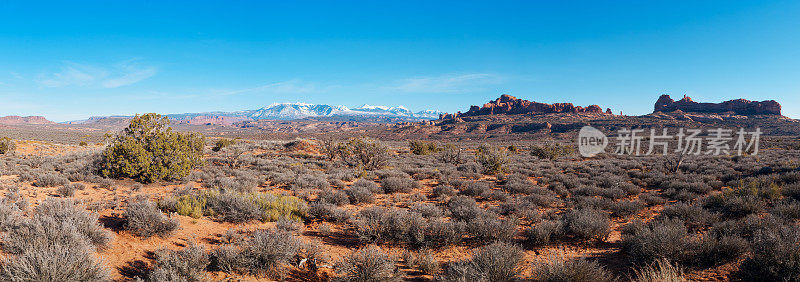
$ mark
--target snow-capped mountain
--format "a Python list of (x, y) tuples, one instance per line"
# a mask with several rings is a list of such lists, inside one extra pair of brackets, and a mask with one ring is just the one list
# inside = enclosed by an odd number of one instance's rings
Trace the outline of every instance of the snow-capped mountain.
[(255, 120), (262, 119), (273, 119), (288, 120), (312, 117), (347, 116), (393, 117), (412, 118), (429, 119), (438, 118), (439, 112), (430, 110), (422, 111), (416, 114), (403, 106), (392, 107), (382, 106), (372, 106), (367, 104), (351, 109), (345, 106), (335, 106), (320, 104), (296, 103), (275, 103), (260, 109), (251, 111), (247, 116)]
[(366, 104), (362, 105), (362, 106), (352, 109), (352, 111), (359, 112), (383, 115), (389, 114), (387, 115), (408, 116), (414, 116), (413, 112), (402, 106), (393, 107), (381, 106), (373, 106)]
[(340, 106), (336, 106), (301, 103), (275, 103), (257, 110), (252, 111), (248, 116), (253, 119), (278, 119), (285, 120), (300, 119), (309, 117), (330, 116), (342, 112), (350, 111), (346, 107)]
[(442, 112), (433, 110), (423, 110), (418, 112), (417, 111), (414, 115), (417, 117), (422, 118), (434, 119), (438, 119), (440, 114), (442, 114)]
[[(178, 122), (196, 123), (223, 124), (248, 120), (291, 120), (307, 118), (332, 117), (354, 117), (399, 119), (408, 121), (437, 119), (442, 112), (431, 110), (425, 110), (415, 113), (402, 106), (391, 107), (385, 106), (374, 106), (366, 104), (352, 109), (341, 105), (335, 106), (323, 104), (295, 103), (274, 103), (260, 109), (229, 112), (206, 112), (196, 113), (166, 114), (171, 119)], [(72, 124), (88, 124), (95, 123), (101, 120), (106, 120), (111, 117), (94, 117), (87, 120), (68, 122)]]

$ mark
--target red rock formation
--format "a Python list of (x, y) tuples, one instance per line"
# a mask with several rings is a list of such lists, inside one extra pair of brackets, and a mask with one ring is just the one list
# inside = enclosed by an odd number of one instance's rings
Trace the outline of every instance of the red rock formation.
[[(592, 105), (585, 108), (568, 103), (558, 103), (550, 104), (534, 102), (516, 98), (510, 95), (504, 94), (499, 98), (486, 104), (481, 107), (477, 106), (471, 106), (469, 111), (465, 113), (446, 114), (440, 115), (440, 119), (454, 119), (463, 116), (472, 116), (502, 114), (536, 114), (559, 113), (591, 113), (604, 114), (602, 108), (596, 105)], [(611, 113), (609, 108), (605, 113)]]
[(24, 117), (18, 116), (5, 116), (0, 118), (0, 124), (52, 124), (55, 122), (50, 121), (45, 118), (41, 116), (28, 116)]
[(759, 102), (742, 99), (731, 100), (720, 103), (700, 103), (692, 101), (690, 97), (686, 96), (682, 99), (678, 101), (674, 101), (670, 96), (665, 94), (660, 96), (654, 106), (654, 112), (671, 112), (676, 111), (702, 113), (714, 113), (718, 114), (725, 113), (731, 113), (739, 115), (781, 115), (781, 106), (778, 102), (771, 100)]

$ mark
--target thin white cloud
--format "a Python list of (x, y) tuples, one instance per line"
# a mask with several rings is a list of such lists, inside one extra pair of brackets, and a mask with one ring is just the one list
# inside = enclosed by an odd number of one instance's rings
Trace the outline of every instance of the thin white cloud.
[(266, 84), (259, 86), (250, 88), (231, 90), (222, 90), (217, 94), (224, 95), (234, 95), (248, 93), (264, 93), (287, 94), (301, 94), (322, 92), (324, 89), (317, 87), (315, 84), (296, 79), (285, 81)]
[(128, 73), (126, 73), (119, 77), (114, 78), (110, 78), (102, 82), (102, 86), (106, 88), (114, 88), (123, 86), (133, 84), (153, 76), (157, 73), (157, 69), (153, 67), (149, 67), (141, 69), (135, 68), (130, 68)]
[(84, 87), (115, 88), (133, 84), (151, 77), (158, 72), (157, 68), (150, 66), (142, 66), (132, 61), (128, 61), (109, 67), (104, 67), (82, 64), (68, 62), (59, 71), (49, 75), (44, 75), (36, 81), (40, 85), (46, 87), (58, 87), (75, 86)]
[(396, 85), (388, 87), (389, 89), (403, 92), (416, 93), (444, 93), (461, 92), (473, 90), (489, 84), (496, 84), (502, 82), (502, 77), (498, 75), (485, 73), (472, 73), (468, 74), (451, 74), (435, 76), (417, 77), (409, 78), (400, 80)]

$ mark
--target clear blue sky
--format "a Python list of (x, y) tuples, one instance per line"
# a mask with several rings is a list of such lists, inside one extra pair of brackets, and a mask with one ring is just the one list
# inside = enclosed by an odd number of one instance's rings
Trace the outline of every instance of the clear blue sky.
[(402, 105), (414, 110), (433, 109), (451, 112), (491, 100), (503, 93), (541, 102), (570, 102), (580, 105), (596, 104), (629, 114), (648, 114), (659, 94), (669, 93), (678, 98), (686, 93), (697, 101), (719, 101), (737, 98), (756, 100), (775, 99), (784, 106), (784, 115), (800, 119), (800, 1), (395, 1), (218, 1), (1, 1), (0, 14), (0, 115), (42, 115), (57, 122), (94, 116), (148, 112), (170, 113), (254, 109), (276, 102), (306, 102), (356, 106), (361, 104)]

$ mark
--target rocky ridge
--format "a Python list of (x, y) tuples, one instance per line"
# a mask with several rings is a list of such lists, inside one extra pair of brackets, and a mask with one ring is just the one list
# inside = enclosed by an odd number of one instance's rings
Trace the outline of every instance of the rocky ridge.
[(575, 106), (571, 103), (558, 103), (550, 104), (535, 102), (517, 98), (511, 95), (503, 94), (497, 99), (485, 104), (481, 107), (477, 106), (471, 106), (469, 110), (465, 113), (458, 112), (453, 114), (441, 114), (439, 120), (456, 119), (463, 117), (504, 114), (510, 115), (519, 114), (541, 114), (564, 113), (582, 113), (605, 114), (613, 114), (609, 108), (604, 112), (600, 106), (596, 105), (592, 105), (585, 107)]
[(751, 101), (744, 99), (740, 99), (730, 100), (719, 103), (700, 103), (693, 101), (689, 96), (684, 96), (681, 100), (675, 101), (670, 96), (665, 94), (660, 96), (654, 106), (654, 113), (661, 112), (672, 112), (679, 111), (687, 113), (722, 114), (745, 115), (781, 115), (781, 105), (777, 102), (773, 100), (763, 101)]
[(0, 124), (12, 125), (13, 124), (52, 124), (55, 122), (50, 121), (45, 118), (41, 116), (24, 116), (26, 117), (18, 116), (4, 116), (0, 118)]

